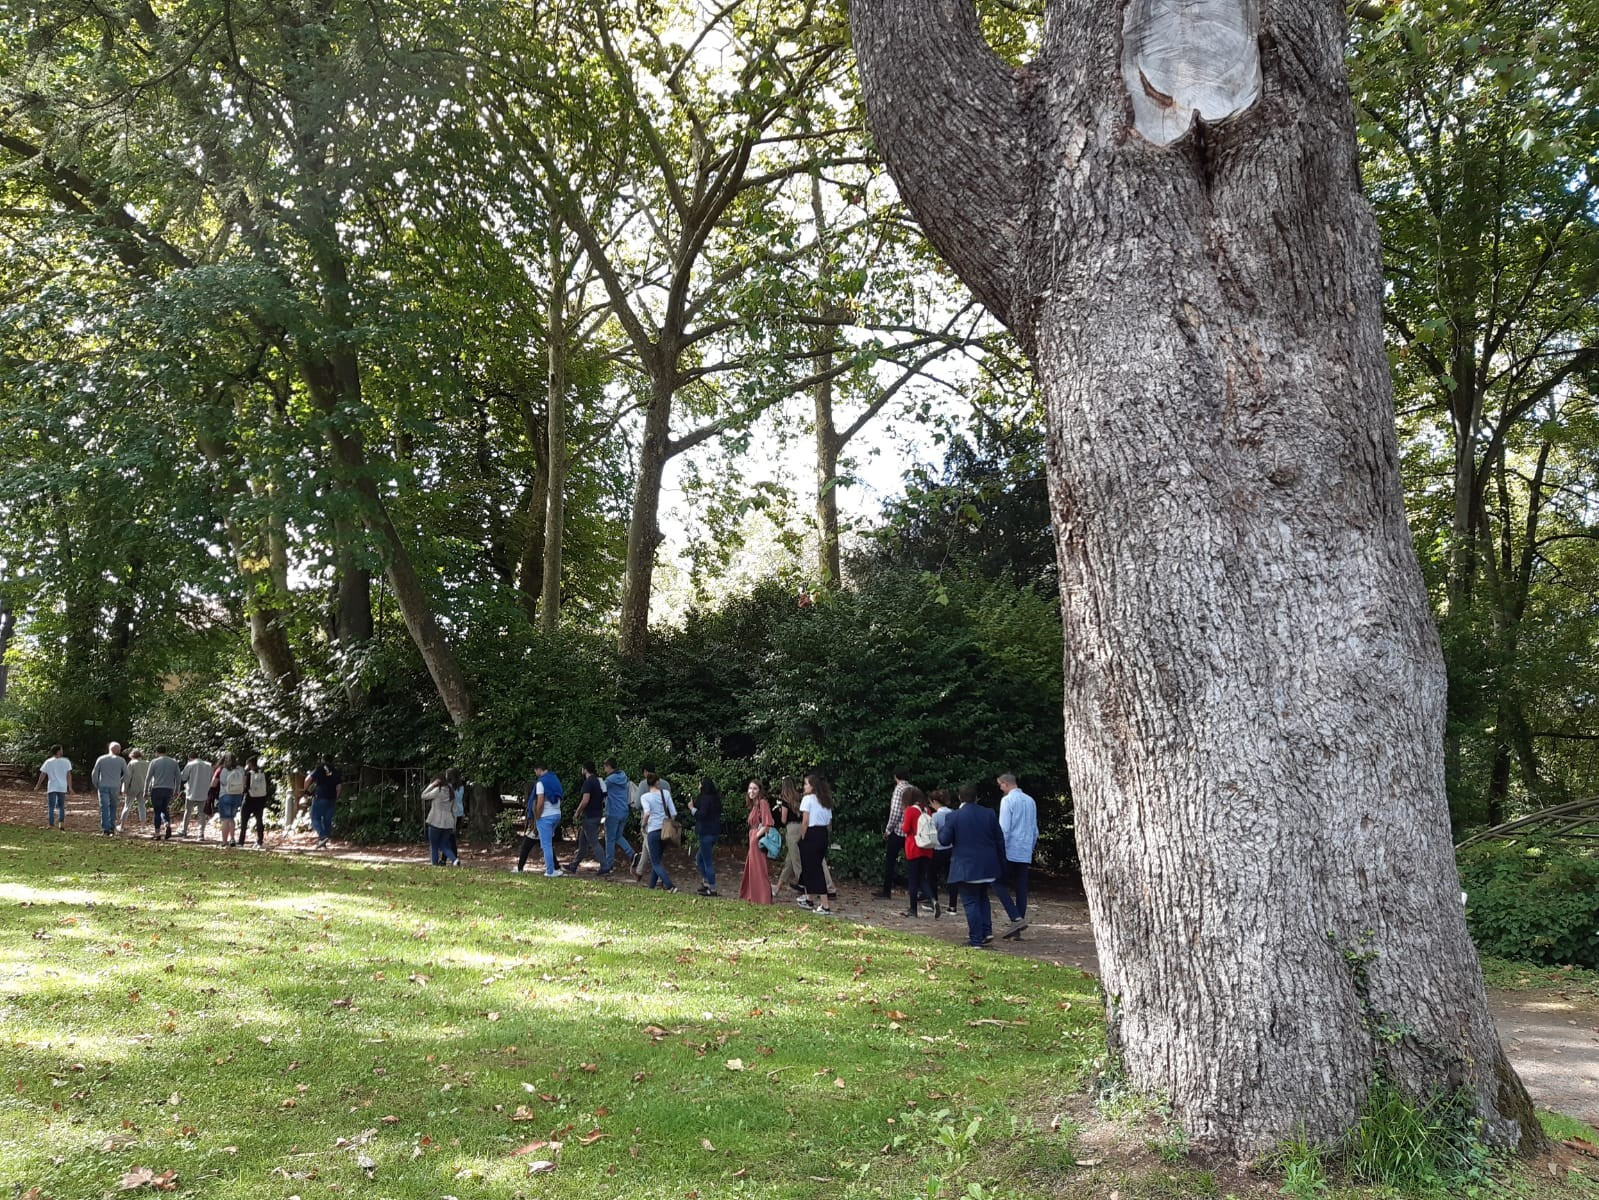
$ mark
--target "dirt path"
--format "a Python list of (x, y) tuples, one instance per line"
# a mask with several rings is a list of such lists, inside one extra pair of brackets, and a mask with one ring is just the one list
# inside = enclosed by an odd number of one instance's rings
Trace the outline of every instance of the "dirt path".
[[(1599, 1125), (1599, 1001), (1557, 988), (1521, 991), (1490, 990), (1490, 1002), (1506, 1051), (1537, 1104)], [(1097, 974), (1097, 958), (1086, 904), (1080, 895), (1046, 881), (1038, 881), (1029, 902), (1029, 927), (1021, 939), (993, 943), (1000, 953), (1032, 957)], [(901, 915), (907, 906), (902, 892), (893, 900), (881, 900), (864, 886), (843, 885), (838, 906), (841, 917), (961, 944), (966, 940), (964, 915), (959, 911), (934, 919), (929, 912), (914, 920)], [(309, 834), (302, 832), (286, 838), (275, 830), (268, 833), (268, 848), (276, 852), (328, 855), (360, 861), (424, 864), (427, 852), (420, 846), (359, 847), (335, 841), (329, 850), (317, 851)], [(41, 826), (45, 823), (44, 795), (0, 788), (0, 823)], [(68, 836), (100, 836), (97, 802), (90, 796), (73, 795), (68, 802)], [(515, 857), (506, 849), (464, 851), (463, 863), (482, 869), (506, 870)], [(742, 863), (724, 855), (717, 855), (722, 897), (735, 897)], [(667, 865), (686, 891), (697, 877), (687, 856), (676, 851)], [(619, 875), (613, 877), (618, 886), (633, 886)], [(562, 843), (561, 855), (570, 854), (571, 843)]]

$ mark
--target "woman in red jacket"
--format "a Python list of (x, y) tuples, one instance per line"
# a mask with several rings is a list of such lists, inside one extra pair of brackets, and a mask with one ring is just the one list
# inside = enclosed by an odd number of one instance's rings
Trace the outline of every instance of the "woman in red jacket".
[(932, 906), (935, 919), (941, 915), (941, 908), (933, 887), (934, 850), (917, 845), (915, 836), (920, 821), (933, 819), (930, 805), (924, 793), (918, 787), (910, 786), (903, 793), (904, 815), (901, 829), (904, 835), (909, 897), (909, 908), (902, 916), (914, 918), (919, 916), (918, 901), (923, 894)]

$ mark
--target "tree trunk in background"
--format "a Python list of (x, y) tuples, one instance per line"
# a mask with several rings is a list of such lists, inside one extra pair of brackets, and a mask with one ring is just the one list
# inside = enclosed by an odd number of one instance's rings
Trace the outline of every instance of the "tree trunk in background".
[(568, 460), (566, 425), (567, 398), (566, 329), (565, 299), (568, 269), (562, 260), (559, 224), (552, 233), (550, 253), (551, 283), (547, 306), (547, 513), (544, 525), (544, 543), (540, 621), (543, 632), (552, 633), (558, 629), (560, 620), (565, 501)]
[(663, 538), (658, 525), (660, 498), (665, 465), (670, 455), (669, 425), (676, 384), (670, 378), (658, 377), (652, 381), (652, 396), (647, 408), (632, 509), (629, 524), (622, 595), (619, 648), (624, 658), (642, 657), (648, 646), (650, 604), (655, 554)]
[(1354, 125), (1342, 58), (1346, 32), (1340, 6), (1289, 0), (1268, 9), (1265, 29), (1246, 0), (1197, 0), (1181, 15), (1150, 0), (1052, 3), (1040, 60), (1026, 72), (1009, 69), (982, 42), (971, 0), (852, 0), (852, 23), (872, 129), (904, 196), (934, 244), (1015, 333), (1037, 369), (1048, 409), (1050, 479), (1066, 636), (1065, 723), (1083, 869), (1102, 964), (1111, 1044), (1136, 1088), (1166, 1097), (1196, 1143), (1253, 1158), (1297, 1133), (1330, 1143), (1354, 1125), (1378, 1075), (1414, 1097), (1460, 1092), (1492, 1143), (1528, 1147), (1542, 1142), (1530, 1101), (1499, 1046), (1460, 901), (1442, 778), (1445, 671), (1402, 507), (1373, 220), (1359, 190)]
[(371, 640), (373, 631), (371, 572), (359, 563), (360, 523), (342, 514), (334, 519), (334, 601), (333, 622), (335, 638), (340, 646), (347, 649), (357, 647)]
[(534, 476), (522, 503), (523, 517), (521, 522), (524, 532), (517, 574), (517, 592), (522, 607), (530, 624), (537, 621), (543, 581), (550, 480), (548, 457), (548, 418), (541, 422), (532, 404), (524, 401), (522, 406), (526, 437), (534, 455)]
[(374, 481), (367, 474), (363, 444), (358, 434), (343, 432), (335, 426), (334, 416), (345, 406), (354, 407), (360, 404), (359, 364), (352, 354), (338, 353), (331, 357), (309, 354), (302, 356), (301, 367), (310, 396), (327, 420), (325, 436), (336, 461), (358, 496), (363, 523), (385, 555), (385, 573), (403, 621), (453, 723), (458, 726), (470, 721), (473, 711), (470, 689), (463, 671), (436, 621), (426, 591)]
[[(814, 388), (817, 493), (816, 512), (819, 540), (819, 569), (822, 585), (829, 588), (837, 587), (842, 579), (840, 537), (837, 495), (837, 472), (841, 446), (833, 418), (833, 381), (829, 378), (815, 383)], [(817, 374), (830, 373), (834, 365), (833, 344), (829, 335), (828, 343), (816, 360)]]
[(284, 614), (277, 600), (287, 594), (286, 567), (282, 588), (278, 587), (271, 566), (271, 551), (268, 555), (268, 572), (260, 569), (261, 554), (233, 514), (233, 503), (246, 489), (223, 441), (217, 435), (199, 430), (196, 443), (209, 464), (221, 498), (224, 530), (245, 595), (245, 611), (251, 648), (264, 677), (279, 691), (290, 692), (299, 685), (300, 676), (295, 656), (284, 625)]
[[(837, 467), (843, 443), (837, 432), (834, 415), (834, 381), (832, 377), (838, 340), (837, 330), (824, 321), (817, 330), (818, 356), (813, 370), (819, 379), (813, 386), (817, 489), (816, 514), (819, 543), (819, 573), (823, 588), (837, 587), (842, 578), (837, 485)], [(825, 319), (848, 315), (830, 302), (833, 267), (826, 211), (819, 173), (811, 175), (811, 210), (819, 245), (818, 284), (823, 298), (820, 315)]]
[(15, 619), (9, 598), (0, 595), (0, 702), (4, 701), (7, 692), (9, 667), (6, 661), (6, 656), (14, 633)]

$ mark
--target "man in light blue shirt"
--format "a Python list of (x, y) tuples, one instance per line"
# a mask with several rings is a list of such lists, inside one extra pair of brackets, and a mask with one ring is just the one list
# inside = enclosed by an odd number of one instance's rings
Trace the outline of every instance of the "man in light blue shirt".
[(621, 848), (626, 854), (625, 862), (631, 863), (635, 851), (622, 834), (630, 812), (629, 781), (625, 773), (619, 770), (614, 760), (608, 759), (603, 763), (606, 796), (604, 856), (598, 876), (607, 876), (613, 871), (616, 849)]
[(1029, 870), (1038, 837), (1036, 801), (1019, 788), (1015, 775), (1008, 772), (999, 776), (997, 781), (1002, 793), (999, 822), (1004, 841), (1006, 864), (1006, 877), (1014, 891), (1014, 901), (1018, 915), (1025, 918), (1027, 907)]

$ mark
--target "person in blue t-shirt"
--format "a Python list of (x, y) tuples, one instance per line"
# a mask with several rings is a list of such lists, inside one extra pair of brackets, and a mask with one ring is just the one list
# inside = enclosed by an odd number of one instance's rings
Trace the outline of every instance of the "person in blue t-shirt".
[(605, 847), (600, 876), (607, 876), (613, 871), (616, 850), (620, 849), (627, 855), (623, 862), (631, 862), (635, 852), (622, 833), (630, 813), (629, 782), (627, 775), (619, 770), (614, 759), (607, 759), (603, 765), (606, 774), (603, 782), (606, 796), (605, 817)]
[(554, 852), (554, 838), (561, 819), (564, 791), (558, 777), (544, 765), (535, 765), (536, 780), (528, 797), (526, 813), (528, 823), (521, 847), (516, 871), (523, 871), (532, 846), (535, 829), (543, 857), (546, 877), (559, 877), (565, 874), (560, 868)]

